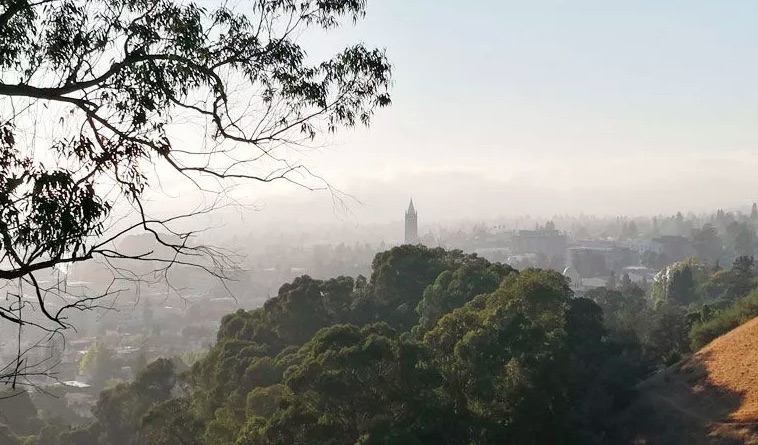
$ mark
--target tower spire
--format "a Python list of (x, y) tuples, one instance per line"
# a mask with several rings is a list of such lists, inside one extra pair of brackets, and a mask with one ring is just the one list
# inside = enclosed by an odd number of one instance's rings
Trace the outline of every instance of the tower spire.
[(411, 198), (408, 208), (405, 214), (405, 244), (418, 244), (419, 240), (418, 235), (418, 216), (413, 203), (413, 199)]
[(417, 213), (414, 207), (413, 200), (411, 197), (410, 201), (409, 206), (406, 213), (409, 214), (415, 214)]

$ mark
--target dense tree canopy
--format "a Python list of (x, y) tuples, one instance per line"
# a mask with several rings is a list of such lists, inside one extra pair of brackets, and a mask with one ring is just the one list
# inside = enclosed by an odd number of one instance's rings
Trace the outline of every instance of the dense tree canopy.
[[(613, 289), (598, 288), (580, 297), (572, 293), (566, 278), (556, 272), (535, 269), (515, 270), (462, 252), (403, 245), (377, 255), (370, 280), (341, 277), (325, 280), (302, 276), (280, 287), (278, 295), (256, 310), (231, 313), (222, 320), (215, 345), (186, 372), (180, 372), (175, 361), (160, 359), (148, 364), (131, 383), (122, 383), (101, 392), (92, 424), (72, 428), (56, 423), (31, 425), (17, 418), (8, 433), (10, 441), (22, 430), (40, 429), (29, 444), (141, 445), (183, 443), (192, 445), (357, 444), (445, 444), (478, 445), (508, 443), (601, 444), (613, 441), (615, 415), (634, 400), (635, 385), (656, 368), (677, 362), (690, 351), (690, 342), (698, 345), (755, 315), (755, 292), (727, 310), (705, 305), (695, 312), (687, 298), (660, 298), (655, 305), (627, 276)], [(690, 261), (672, 265), (671, 271), (691, 270), (696, 289), (709, 280), (727, 273), (731, 281), (753, 276), (753, 260), (742, 257), (728, 270), (711, 272)], [(661, 287), (669, 296), (673, 289)]]
[(90, 426), (44, 433), (53, 445), (73, 442), (127, 444), (168, 443), (209, 444), (396, 444), (486, 444), (512, 440), (520, 443), (569, 442), (576, 437), (602, 437), (602, 429), (590, 408), (573, 414), (569, 406), (602, 406), (585, 400), (613, 400), (618, 391), (602, 377), (603, 364), (614, 355), (603, 344), (605, 334), (600, 308), (589, 300), (573, 299), (565, 279), (556, 273), (533, 270), (519, 272), (472, 255), (420, 246), (401, 246), (376, 256), (373, 275), (366, 282), (345, 277), (321, 281), (305, 276), (282, 286), (277, 296), (254, 311), (239, 311), (223, 318), (216, 345), (184, 375), (178, 376), (172, 361), (161, 359), (149, 364), (132, 383), (123, 383), (102, 392), (95, 411), (97, 421)]

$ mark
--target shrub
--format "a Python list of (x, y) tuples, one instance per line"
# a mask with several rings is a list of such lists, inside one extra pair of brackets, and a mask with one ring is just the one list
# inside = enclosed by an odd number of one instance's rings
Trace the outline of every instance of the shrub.
[(695, 352), (716, 338), (728, 332), (758, 316), (758, 290), (754, 290), (747, 296), (741, 299), (737, 300), (733, 306), (722, 311), (709, 320), (694, 324), (689, 334), (692, 348)]

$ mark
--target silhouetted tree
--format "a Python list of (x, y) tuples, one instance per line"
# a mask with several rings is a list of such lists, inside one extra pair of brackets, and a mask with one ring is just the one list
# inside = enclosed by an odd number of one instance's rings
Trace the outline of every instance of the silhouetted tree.
[(685, 306), (691, 303), (695, 297), (695, 283), (690, 265), (686, 265), (681, 268), (676, 268), (672, 270), (668, 287), (668, 296), (669, 300), (681, 305)]
[[(303, 179), (311, 176), (304, 165), (289, 161), (287, 147), (303, 146), (323, 134), (359, 124), (368, 124), (375, 109), (389, 104), (390, 66), (383, 51), (355, 44), (322, 61), (309, 57), (296, 39), (307, 30), (336, 28), (343, 20), (354, 21), (364, 16), (367, 2), (350, 0), (255, 1), (239, 12), (226, 5), (206, 7), (191, 2), (119, 0), (115, 1), (9, 0), (0, 7), (0, 99), (4, 105), (0, 121), (0, 275), (3, 286), (20, 281), (36, 298), (25, 303), (26, 311), (0, 305), (2, 320), (33, 327), (26, 315), (36, 309), (49, 320), (37, 327), (47, 330), (68, 328), (66, 310), (90, 308), (95, 301), (74, 294), (62, 310), (51, 310), (46, 303), (51, 289), (41, 286), (37, 276), (58, 264), (73, 264), (98, 258), (114, 266), (110, 270), (118, 279), (126, 261), (150, 261), (151, 271), (159, 274), (178, 264), (198, 267), (226, 279), (223, 250), (191, 242), (191, 233), (175, 227), (181, 220), (211, 209), (192, 210), (172, 218), (154, 219), (143, 206), (144, 193), (154, 183), (153, 168), (161, 165), (205, 190), (223, 190), (229, 183), (287, 181), (313, 188), (324, 185)], [(155, 246), (136, 252), (118, 250), (116, 240), (134, 232), (148, 234)], [(178, 116), (194, 125), (196, 143), (177, 146), (170, 129)], [(133, 206), (126, 220), (107, 226), (113, 208)], [(32, 122), (46, 122), (45, 131), (29, 130)]]
[(691, 243), (697, 257), (711, 264), (717, 263), (723, 254), (723, 249), (721, 241), (715, 228), (711, 224), (706, 224), (699, 230), (694, 231), (691, 237)]

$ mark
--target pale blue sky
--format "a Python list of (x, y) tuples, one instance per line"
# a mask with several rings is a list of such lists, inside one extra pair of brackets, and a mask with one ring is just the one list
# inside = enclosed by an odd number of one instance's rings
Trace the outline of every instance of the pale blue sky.
[[(367, 19), (354, 27), (330, 33), (326, 40), (312, 40), (314, 55), (350, 40), (386, 48), (395, 67), (394, 106), (379, 112), (370, 130), (339, 135), (333, 145), (312, 157), (312, 162), (337, 184), (360, 195), (368, 178), (413, 186), (419, 175), (458, 172), (481, 176), (490, 185), (494, 180), (512, 193), (516, 182), (546, 194), (544, 205), (563, 212), (565, 205), (549, 198), (550, 192), (583, 194), (582, 202), (570, 203), (577, 210), (632, 213), (665, 210), (680, 203), (682, 208), (737, 205), (754, 195), (738, 188), (758, 185), (758, 133), (758, 3), (745, 1), (524, 1), (370, 0)], [(592, 203), (592, 189), (611, 188), (621, 203), (609, 196)], [(471, 191), (453, 187), (432, 201), (444, 202), (451, 192), (476, 194), (476, 186)], [(650, 193), (675, 194), (661, 206)]]
[[(324, 34), (305, 34), (301, 40), (315, 59), (355, 42), (386, 48), (394, 67), (393, 106), (378, 112), (370, 129), (339, 133), (325, 148), (302, 155), (306, 163), (336, 186), (363, 201), (351, 209), (355, 221), (398, 219), (412, 194), (423, 221), (460, 217), (483, 218), (527, 213), (547, 216), (560, 213), (640, 214), (739, 207), (758, 199), (758, 2), (743, 0), (532, 0), (526, 1), (370, 0), (366, 20)], [(330, 209), (331, 197), (297, 190), (292, 200), (266, 196), (282, 190), (269, 185), (250, 191), (268, 211), (256, 214), (255, 219), (289, 218), (308, 207)], [(335, 216), (327, 211), (320, 215), (327, 220)]]

